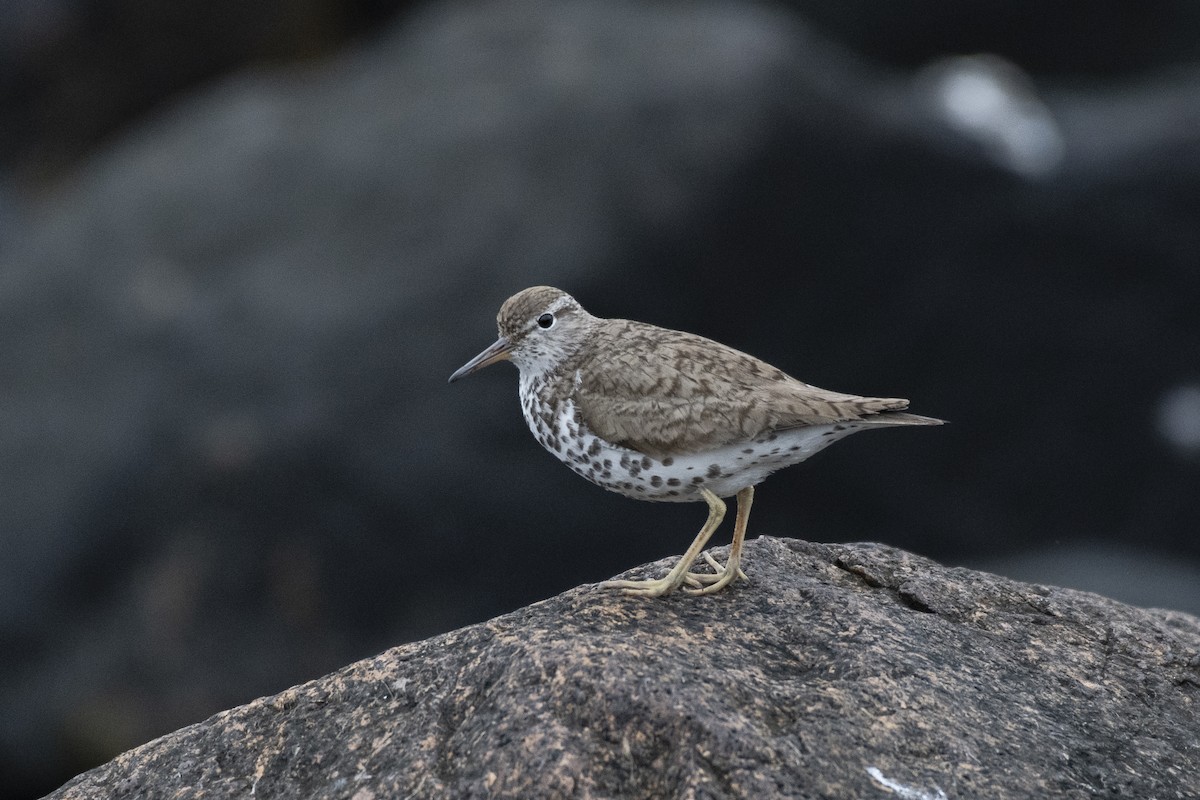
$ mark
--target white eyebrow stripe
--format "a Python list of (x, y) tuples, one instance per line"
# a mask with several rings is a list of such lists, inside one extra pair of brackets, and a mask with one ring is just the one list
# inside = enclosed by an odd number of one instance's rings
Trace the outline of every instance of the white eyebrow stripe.
[(547, 308), (545, 313), (556, 313), (566, 307), (576, 305), (570, 296), (564, 295), (552, 303), (550, 307)]
[[(555, 314), (568, 307), (577, 307), (577, 303), (569, 296), (562, 296), (549, 305), (542, 313), (548, 313)], [(537, 326), (537, 317), (527, 321), (525, 327), (528, 331)]]

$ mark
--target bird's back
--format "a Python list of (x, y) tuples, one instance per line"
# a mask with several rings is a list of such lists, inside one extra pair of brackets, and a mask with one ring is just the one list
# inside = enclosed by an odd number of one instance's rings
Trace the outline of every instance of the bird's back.
[(909, 402), (899, 398), (874, 398), (834, 392), (804, 383), (755, 357), (701, 336), (626, 320), (604, 320), (595, 328), (591, 346), (574, 360), (565, 372), (575, 384), (572, 396), (585, 424), (593, 431), (608, 440), (648, 454), (702, 452), (740, 441), (752, 440), (770, 431), (853, 422), (881, 425), (936, 424), (938, 420), (899, 413)]

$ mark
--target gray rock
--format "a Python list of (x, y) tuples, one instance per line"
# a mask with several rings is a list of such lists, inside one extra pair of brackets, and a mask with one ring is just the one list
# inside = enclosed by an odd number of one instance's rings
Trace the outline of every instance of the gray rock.
[[(880, 545), (819, 545), (762, 537), (748, 544), (749, 582), (711, 598), (635, 599), (585, 586), (476, 626), (393, 649), (311, 682), (223, 713), (137, 748), (69, 782), (50, 798), (187, 798), (580, 797), (836, 798), (1055, 797), (1194, 798), (1200, 761), (1200, 619), (1174, 612), (1134, 608), (1088, 593), (1027, 584), (952, 567)], [(657, 575), (666, 560), (634, 571)]]

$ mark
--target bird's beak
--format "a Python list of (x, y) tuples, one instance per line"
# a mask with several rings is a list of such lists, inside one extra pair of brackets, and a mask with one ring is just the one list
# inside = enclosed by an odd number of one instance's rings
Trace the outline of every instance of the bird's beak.
[(465, 364), (451, 375), (448, 382), (452, 383), (459, 379), (470, 375), (501, 360), (508, 360), (511, 354), (510, 343), (508, 339), (502, 336), (495, 342)]

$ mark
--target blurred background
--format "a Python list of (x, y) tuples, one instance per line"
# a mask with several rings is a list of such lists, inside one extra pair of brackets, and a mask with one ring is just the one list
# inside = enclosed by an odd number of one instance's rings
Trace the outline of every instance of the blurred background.
[(760, 487), (749, 534), (889, 543), (956, 564), (1101, 592), (1130, 602), (1200, 612), (1200, 36), (1200, 6), (1194, 2), (918, 0), (427, 2), (388, 0), (0, 0), (0, 709), (0, 788), (10, 797), (36, 797), (130, 746), (395, 645), (459, 627), (685, 549), (705, 515), (702, 507), (635, 503), (580, 481), (530, 438), (518, 409), (515, 370), (503, 365), (449, 387), (447, 375), (494, 339), (498, 305), (519, 288), (545, 282), (572, 291), (590, 311), (696, 331), (758, 355), (811, 383), (842, 391), (911, 398), (913, 411), (951, 419), (950, 427), (857, 435)]

